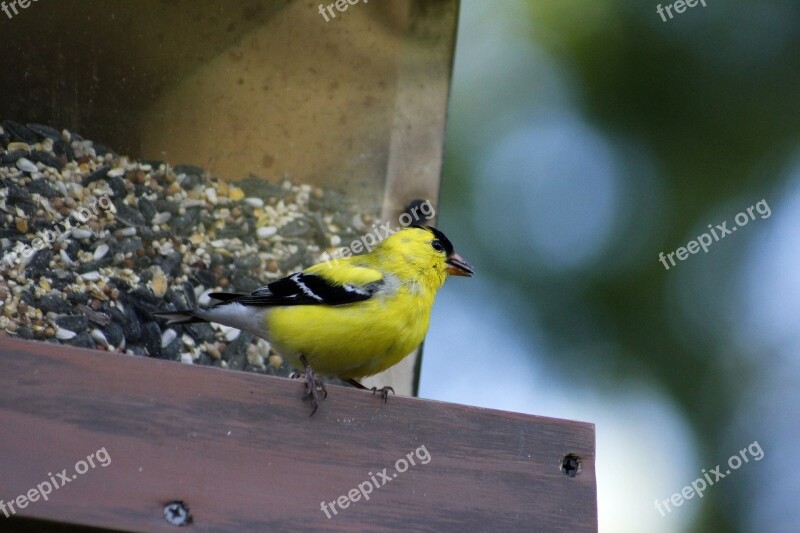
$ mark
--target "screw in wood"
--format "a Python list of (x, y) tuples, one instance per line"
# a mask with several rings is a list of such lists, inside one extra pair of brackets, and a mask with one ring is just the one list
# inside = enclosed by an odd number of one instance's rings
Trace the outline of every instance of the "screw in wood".
[(561, 461), (560, 468), (563, 474), (567, 475), (569, 477), (574, 477), (580, 474), (582, 465), (581, 458), (574, 454), (571, 453), (564, 456)]
[(165, 518), (171, 525), (180, 526), (188, 525), (192, 523), (192, 517), (188, 507), (183, 501), (177, 500), (169, 503), (164, 507), (164, 514)]

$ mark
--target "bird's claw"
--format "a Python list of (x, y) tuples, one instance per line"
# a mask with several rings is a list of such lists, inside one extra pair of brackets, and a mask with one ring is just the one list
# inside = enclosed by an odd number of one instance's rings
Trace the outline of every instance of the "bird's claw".
[[(303, 395), (303, 399), (310, 398), (312, 407), (311, 416), (318, 410), (320, 399), (325, 400), (328, 394), (324, 384), (306, 361), (305, 357), (301, 357), (301, 361), (304, 366), (304, 370), (302, 374), (295, 372), (301, 376), (302, 376), (305, 382), (305, 391)], [(321, 390), (322, 395), (319, 394)]]
[(371, 388), (373, 395), (379, 392), (384, 402), (384, 403), (388, 402), (389, 391), (390, 392), (395, 395), (395, 392), (393, 388), (389, 386), (385, 386), (380, 388), (374, 387)]
[(385, 386), (380, 388), (374, 387), (369, 388), (363, 385), (354, 379), (350, 379), (346, 381), (353, 386), (360, 390), (371, 390), (373, 394), (380, 393), (381, 397), (385, 403), (389, 400), (388, 399), (389, 392), (396, 394), (393, 388), (389, 386)]

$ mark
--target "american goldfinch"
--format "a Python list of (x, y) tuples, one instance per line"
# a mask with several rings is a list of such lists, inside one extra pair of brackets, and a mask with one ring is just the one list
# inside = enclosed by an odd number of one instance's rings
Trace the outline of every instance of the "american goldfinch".
[[(327, 392), (315, 372), (340, 378), (361, 389), (366, 389), (356, 379), (376, 374), (396, 364), (421, 344), (428, 330), (431, 311), (436, 294), (448, 275), (471, 276), (475, 273), (471, 265), (455, 252), (451, 241), (439, 230), (428, 226), (408, 226), (389, 236), (368, 253), (320, 263), (259, 288), (248, 294), (213, 293), (209, 296), (222, 301), (211, 307), (184, 311), (153, 313), (158, 317), (168, 319), (167, 325), (214, 322), (247, 331), (265, 339), (296, 368), (303, 368), (306, 385), (305, 397), (311, 397), (313, 415), (317, 408), (320, 391), (327, 396)], [(384, 387), (380, 391), (385, 401), (391, 388)]]

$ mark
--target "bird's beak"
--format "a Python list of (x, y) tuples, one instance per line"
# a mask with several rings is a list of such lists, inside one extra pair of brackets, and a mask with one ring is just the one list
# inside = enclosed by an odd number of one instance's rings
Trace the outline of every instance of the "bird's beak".
[(446, 260), (447, 266), (446, 270), (449, 275), (472, 277), (475, 273), (474, 268), (457, 253), (453, 252)]

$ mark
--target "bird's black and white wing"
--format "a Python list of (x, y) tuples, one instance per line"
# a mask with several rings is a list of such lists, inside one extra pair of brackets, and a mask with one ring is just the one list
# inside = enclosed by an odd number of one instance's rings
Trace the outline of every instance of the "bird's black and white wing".
[(367, 300), (383, 285), (383, 279), (362, 285), (346, 284), (338, 285), (319, 275), (300, 272), (270, 283), (247, 294), (217, 293), (210, 293), (209, 296), (222, 301), (219, 305), (223, 305), (235, 302), (243, 305), (256, 306), (303, 305), (342, 305)]
[(219, 292), (208, 295), (220, 302), (208, 308), (180, 311), (169, 311), (152, 313), (155, 317), (167, 320), (167, 325), (199, 323), (211, 321), (252, 332), (265, 337), (264, 322), (265, 314), (270, 307), (304, 305), (343, 305), (368, 300), (386, 284), (381, 273), (367, 269), (351, 269), (350, 273), (359, 282), (337, 283), (325, 276), (316, 273), (300, 272), (278, 280), (257, 289), (248, 294), (242, 294)]

